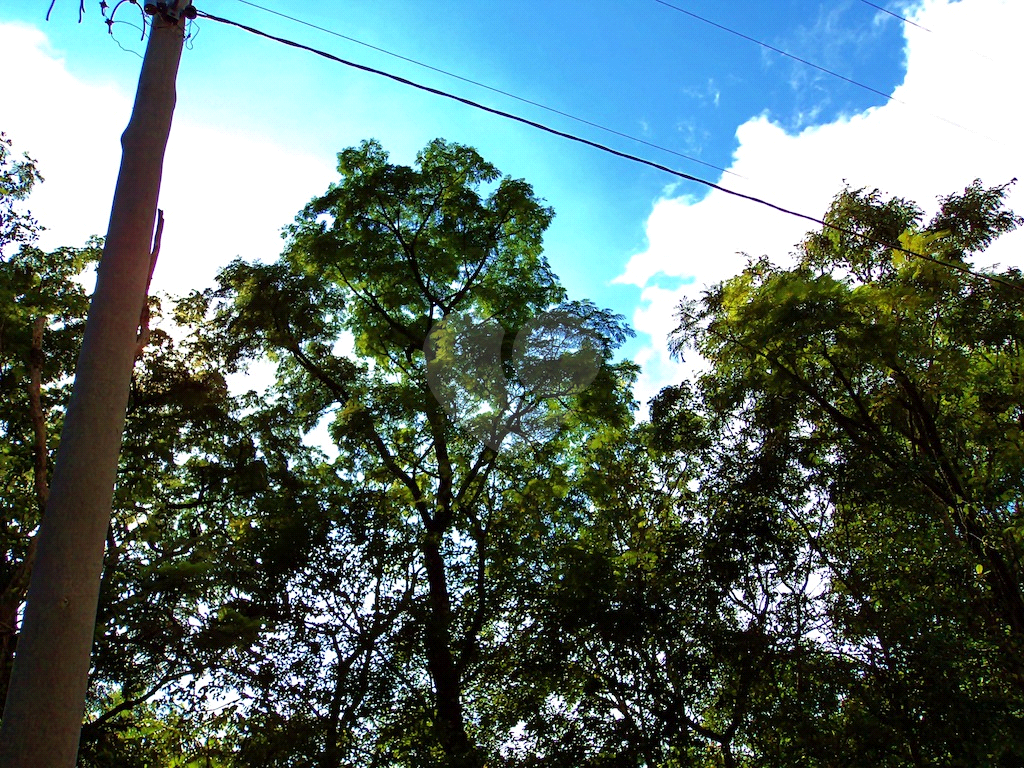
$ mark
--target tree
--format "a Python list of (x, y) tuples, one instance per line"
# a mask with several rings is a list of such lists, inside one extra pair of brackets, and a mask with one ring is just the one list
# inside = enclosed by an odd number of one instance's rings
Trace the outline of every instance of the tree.
[[(289, 518), (302, 525), (303, 499), (309, 507), (302, 457), (283, 454), (271, 413), (245, 419), (241, 403), (228, 392), (220, 361), (205, 357), (189, 336), (191, 316), (185, 304), (176, 312), (177, 326), (168, 334), (157, 297), (150, 299), (151, 330), (140, 342), (127, 410), (127, 423), (106, 546), (79, 764), (137, 766), (187, 753), (218, 721), (196, 707), (210, 695), (196, 684), (245, 638), (234, 632), (228, 615), (241, 589), (260, 600), (262, 589), (279, 594), (281, 571), (291, 568), (265, 556), (275, 546), (258, 532), (236, 521), (258, 510), (271, 519)], [(62, 247), (46, 253), (35, 245), (39, 225), (15, 205), (13, 189), (24, 199), (38, 174), (31, 165), (4, 165), (4, 238), (0, 245), (0, 503), (0, 701), (7, 686), (41, 518), (89, 301), (86, 285), (101, 249), (95, 238), (82, 248)], [(150, 738), (155, 727), (191, 731), (179, 744)], [(300, 559), (311, 538), (306, 528), (293, 556)], [(254, 411), (258, 402), (248, 396), (243, 404)], [(252, 498), (255, 491), (267, 491), (258, 505)]]
[(38, 231), (38, 224), (30, 213), (18, 210), (18, 204), (27, 198), (35, 184), (42, 179), (34, 161), (25, 154), (22, 160), (11, 160), (12, 141), (7, 138), (5, 133), (0, 132), (0, 255), (9, 247), (33, 242)]
[[(735, 425), (686, 384), (665, 391), (651, 403), (651, 422), (625, 432), (608, 430), (591, 438), (575, 458), (575, 492), (581, 498), (570, 536), (551, 542), (555, 562), (515, 669), (551, 697), (540, 696), (525, 723), (517, 760), (502, 763), (511, 766), (693, 766), (802, 765), (823, 723), (811, 714), (838, 707), (843, 669), (815, 639), (824, 611), (811, 578), (822, 562), (791, 518), (815, 503), (790, 465), (735, 431)], [(784, 738), (772, 745), (773, 733), (801, 733), (802, 739)]]
[[(80, 761), (83, 766), (140, 766), (175, 759), (212, 759), (229, 748), (219, 743), (237, 692), (225, 697), (209, 677), (247, 653), (255, 631), (267, 618), (263, 605), (277, 604), (287, 575), (317, 541), (316, 526), (307, 524), (315, 504), (307, 460), (280, 437), (290, 429), (261, 408), (256, 397), (230, 395), (220, 361), (205, 357), (178, 325), (173, 337), (158, 326), (134, 373), (111, 526), (108, 533)], [(188, 309), (182, 306), (179, 319), (186, 324)], [(166, 731), (167, 738), (153, 738), (154, 731)]]
[[(942, 199), (938, 213), (926, 225), (916, 205), (872, 192), (847, 190), (834, 201), (826, 220), (837, 227), (808, 235), (795, 268), (784, 271), (762, 258), (694, 303), (681, 305), (676, 350), (695, 345), (713, 366), (700, 383), (702, 399), (732, 421), (749, 445), (760, 446), (757, 464), (773, 456), (829, 503), (824, 529), (814, 529), (806, 512), (795, 516), (821, 560), (829, 642), (834, 653), (851, 662), (840, 709), (828, 727), (840, 744), (856, 744), (871, 765), (1011, 765), (1020, 761), (1021, 652), (1024, 635), (1021, 492), (1024, 451), (1020, 441), (1024, 281), (1017, 269), (975, 278), (967, 272), (974, 256), (1022, 221), (1003, 206), (1007, 187), (984, 188), (978, 181), (962, 192)], [(888, 242), (924, 255), (917, 258), (883, 244)]]
[(184, 13), (190, 10), (189, 0), (181, 4), (160, 4), (152, 22), (133, 115), (122, 137), (124, 152), (95, 290), (88, 317), (45, 513), (42, 517), (29, 591), (0, 731), (0, 759), (21, 764), (71, 766), (75, 761), (85, 700), (103, 554), (104, 535), (108, 527), (130, 379), (135, 357), (140, 319), (146, 300), (152, 255), (147, 259), (153, 239), (162, 162), (174, 104), (174, 80), (183, 43)]
[(5, 546), (0, 554), (0, 702), (6, 697), (15, 646), (17, 617), (25, 599), (35, 551), (34, 535), (48, 496), (51, 449), (58, 433), (60, 417), (53, 406), (66, 397), (66, 380), (72, 373), (89, 298), (75, 279), (99, 258), (98, 244), (94, 241), (79, 249), (63, 248), (49, 254), (35, 246), (40, 227), (30, 214), (17, 208), (41, 177), (32, 159), (10, 160), (10, 141), (0, 134), (0, 384), (4, 405), (0, 420), (4, 437), (0, 471), (5, 492), (0, 501), (0, 530)]
[[(525, 182), (504, 178), (472, 149), (437, 140), (418, 154), (416, 168), (390, 164), (381, 145), (371, 141), (338, 154), (341, 179), (306, 207), (290, 229), (283, 259), (272, 266), (235, 262), (220, 275), (221, 290), (210, 296), (215, 318), (209, 344), (240, 357), (268, 355), (277, 362), (278, 403), (306, 431), (328, 419), (330, 436), (341, 453), (325, 479), (324, 515), (330, 531), (311, 566), (294, 574), (288, 618), (280, 627), (304, 654), (277, 656), (278, 641), (264, 635), (266, 672), (238, 673), (261, 694), (259, 722), (288, 728), (288, 740), (307, 744), (319, 765), (397, 764), (479, 766), (509, 738), (493, 726), (514, 716), (493, 711), (498, 699), (523, 706), (498, 674), (503, 651), (517, 642), (516, 626), (528, 619), (525, 602), (531, 584), (544, 577), (544, 537), (559, 526), (570, 488), (567, 457), (576, 436), (599, 424), (629, 422), (628, 367), (610, 365), (612, 350), (628, 333), (618, 317), (584, 302), (568, 302), (542, 254), (542, 235), (552, 216)], [(261, 765), (280, 764), (264, 728), (245, 741)], [(306, 683), (299, 691), (286, 691), (273, 669)], [(356, 353), (350, 360), (338, 351), (349, 333)]]

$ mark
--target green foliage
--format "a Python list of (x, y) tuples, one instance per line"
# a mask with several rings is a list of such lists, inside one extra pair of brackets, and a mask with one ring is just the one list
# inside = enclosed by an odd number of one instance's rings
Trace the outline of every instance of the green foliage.
[[(286, 253), (276, 265), (233, 263), (220, 275), (220, 290), (191, 300), (196, 315), (212, 310), (214, 320), (204, 342), (238, 364), (266, 355), (278, 365), (273, 396), (302, 433), (324, 423), (340, 455), (320, 470), (320, 519), (329, 531), (290, 576), (283, 623), (259, 634), (253, 648), (262, 661), (229, 671), (234, 686), (259, 692), (240, 730), (239, 759), (248, 765), (289, 765), (302, 758), (325, 765), (479, 765), (498, 758), (509, 731), (536, 703), (532, 694), (510, 683), (522, 641), (516, 628), (529, 618), (550, 568), (551, 538), (571, 535), (566, 511), (575, 508), (571, 464), (574, 442), (605, 424), (629, 422), (631, 367), (610, 365), (611, 354), (627, 332), (619, 318), (586, 302), (568, 302), (542, 254), (542, 235), (552, 216), (525, 182), (504, 178), (471, 148), (434, 141), (418, 155), (416, 167), (394, 166), (374, 141), (339, 153), (340, 180), (307, 206), (288, 230)], [(478, 369), (475, 342), (429, 335), (444, 323), (456, 330), (493, 322), (493, 355)], [(574, 359), (593, 355), (593, 385), (587, 389), (574, 379)], [(348, 358), (338, 350), (351, 337), (356, 356)], [(430, 381), (429, 364), (444, 378)]]
[[(170, 333), (160, 327), (160, 301), (150, 299), (155, 328), (134, 373), (103, 574), (81, 754), (81, 765), (185, 765), (209, 754), (227, 722), (222, 713), (206, 715), (203, 704), (218, 691), (206, 684), (207, 670), (244, 651), (247, 639), (271, 622), (284, 585), (317, 539), (317, 497), (307, 492), (317, 470), (300, 443), (300, 431), (280, 413), (250, 397), (244, 404), (229, 395), (220, 360), (210, 357), (181, 324)], [(0, 427), (0, 702), (4, 696), (17, 636), (15, 632), (33, 561), (34, 544), (89, 302), (86, 285), (101, 243), (44, 253), (33, 244), (37, 225), (14, 208), (39, 177), (31, 163), (7, 164), (5, 142), (0, 186), (5, 238), (0, 246)], [(176, 314), (187, 322), (188, 306)]]
[[(650, 423), (633, 424), (632, 364), (611, 362), (628, 331), (621, 318), (588, 302), (569, 301), (542, 254), (542, 236), (553, 215), (525, 182), (504, 177), (470, 148), (435, 140), (410, 167), (392, 164), (377, 142), (341, 152), (338, 181), (299, 212), (276, 264), (233, 262), (220, 275), (218, 288), (177, 300), (164, 319), (160, 300), (150, 299), (156, 328), (135, 369), (105, 564), (80, 765), (134, 767), (459, 766), (521, 768), (857, 768), (937, 765), (1010, 767), (1024, 764), (1024, 521), (1021, 517), (1024, 277), (1010, 269), (981, 281), (964, 272), (997, 237), (1022, 223), (1004, 205), (1007, 187), (972, 186), (946, 198), (928, 223), (915, 204), (862, 190), (842, 192), (826, 216), (839, 228), (808, 234), (797, 266), (783, 270), (764, 258), (681, 309), (674, 349), (695, 347), (710, 363), (703, 377), (665, 389), (652, 402)], [(41, 505), (39, 491), (51, 461), (88, 300), (81, 282), (97, 257), (97, 244), (45, 254), (34, 247), (38, 225), (19, 208), (39, 174), (0, 141), (0, 425), (0, 571), (8, 662)], [(254, 361), (274, 364), (275, 384), (265, 393), (232, 394), (227, 382)], [(915, 258), (880, 244), (895, 243), (932, 259)], [(32, 335), (43, 317), (42, 348)]]
[[(837, 750), (858, 756), (845, 765), (1016, 765), (1024, 754), (1019, 737), (1024, 689), (1020, 659), (1024, 631), (1020, 498), (1024, 453), (1020, 442), (1024, 279), (1011, 268), (987, 282), (939, 263), (969, 266), (974, 255), (1022, 221), (1002, 206), (1007, 186), (985, 189), (977, 182), (962, 193), (941, 199), (940, 210), (926, 225), (916, 205), (863, 191), (846, 191), (837, 198), (826, 219), (855, 234), (827, 230), (807, 236), (798, 266), (785, 271), (762, 259), (709, 292), (701, 302), (682, 305), (675, 349), (693, 345), (713, 364), (699, 384), (700, 397), (747, 451), (745, 474), (792, 501), (786, 517), (762, 518), (748, 485), (737, 552), (757, 561), (778, 555), (762, 549), (788, 526), (804, 533), (806, 557), (812, 555), (820, 594), (810, 596), (821, 618), (811, 650), (827, 662), (814, 673), (834, 692), (829, 707), (799, 712), (804, 736), (787, 746), (760, 727), (750, 735), (759, 764), (783, 764), (783, 753), (831, 765)], [(663, 405), (654, 417), (656, 433), (668, 448), (681, 439), (672, 428), (691, 424)], [(933, 260), (891, 251), (879, 242), (896, 242)]]
[(73, 372), (88, 299), (80, 283), (99, 256), (99, 242), (91, 241), (83, 248), (61, 248), (47, 254), (35, 246), (40, 226), (20, 207), (40, 177), (33, 160), (11, 161), (9, 140), (0, 133), (0, 403), (0, 486), (4, 491), (0, 496), (0, 701), (5, 699), (16, 640), (16, 622), (28, 585), (34, 553), (33, 539), (45, 502), (50, 465), (49, 456), (62, 422), (62, 405), (68, 392), (68, 381)]
[(0, 131), (0, 259), (4, 256), (4, 248), (34, 242), (40, 227), (29, 212), (21, 212), (17, 206), (28, 197), (34, 185), (42, 179), (34, 161), (25, 154), (22, 160), (11, 159), (12, 142)]

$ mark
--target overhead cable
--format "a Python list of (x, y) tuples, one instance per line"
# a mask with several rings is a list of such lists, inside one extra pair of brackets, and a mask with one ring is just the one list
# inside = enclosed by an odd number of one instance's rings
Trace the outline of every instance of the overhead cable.
[[(704, 23), (753, 43), (819, 71), (882, 97), (889, 101), (899, 104), (905, 107), (917, 109), (914, 106), (880, 90), (788, 52), (678, 6), (664, 0), (653, 0), (657, 3)], [(963, 131), (980, 136), (996, 143), (1003, 143), (940, 115), (924, 110), (920, 110), (935, 119), (940, 120)]]
[(701, 22), (753, 43), (824, 73), (892, 101), (898, 101), (892, 95), (860, 82), (795, 55), (738, 31), (678, 6), (663, 0), (654, 0), (658, 3)]
[(341, 58), (330, 53), (256, 29), (247, 25), (198, 10), (198, 16), (238, 28), (258, 36), (318, 55), (327, 59), (361, 71), (381, 76), (391, 80), (537, 129), (562, 138), (591, 147), (615, 156), (662, 171), (671, 175), (769, 208), (784, 214), (805, 220), (825, 228), (859, 238), (867, 242), (967, 274), (981, 280), (999, 283), (1024, 294), (1024, 287), (994, 275), (976, 272), (961, 264), (945, 261), (826, 221), (822, 219), (786, 208), (764, 199), (729, 189), (713, 182), (672, 168), (542, 124), (514, 114), (497, 109), (445, 91), (415, 82), (403, 77)]
[(730, 175), (740, 177), (737, 173), (711, 163), (633, 135), (628, 134), (544, 104), (432, 65), (388, 50), (291, 15), (283, 13), (247, 0), (234, 0), (237, 2), (294, 22), (398, 59), (504, 96), (597, 129), (659, 150)]
[(867, 0), (859, 0), (863, 3), (915, 27), (927, 32), (931, 32), (931, 30), (917, 23), (910, 19), (900, 15), (882, 6), (876, 4)]
[[(907, 24), (930, 34), (936, 34), (930, 29), (916, 22), (911, 19), (898, 14), (882, 6), (866, 0), (859, 0), (864, 4), (880, 11), (904, 22)], [(1008, 66), (1003, 62), (987, 54), (981, 52), (971, 47), (964, 45), (963, 49), (978, 57), (1001, 66)], [(935, 35), (939, 37), (942, 35)]]

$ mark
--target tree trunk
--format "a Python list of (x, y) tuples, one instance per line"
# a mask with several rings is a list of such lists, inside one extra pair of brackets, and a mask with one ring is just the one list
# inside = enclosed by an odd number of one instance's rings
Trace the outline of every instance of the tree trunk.
[[(43, 336), (47, 318), (40, 316), (33, 321), (30, 355), (29, 405), (34, 437), (33, 460), (33, 484), (40, 515), (45, 512), (49, 491), (47, 475), (48, 471), (48, 451), (45, 413), (42, 406), (42, 371), (45, 360), (43, 349)], [(24, 601), (35, 556), (37, 539), (33, 536), (28, 543), (23, 561), (15, 566), (11, 577), (0, 595), (0, 702), (6, 701), (17, 641), (17, 621), (19, 609)], [(4, 710), (0, 707), (0, 720)]]
[(21, 768), (74, 768), (83, 715), (103, 556), (140, 319), (150, 267), (150, 255), (164, 153), (175, 102), (174, 83), (183, 43), (184, 18), (173, 21), (154, 16), (132, 116), (122, 138), (123, 156), (114, 197), (109, 227), (50, 489), (50, 496), (38, 535), (38, 547), (0, 735), (0, 765)]
[(477, 751), (470, 741), (466, 732), (462, 703), (462, 683), (452, 652), (450, 597), (448, 591), (443, 558), (439, 549), (439, 534), (428, 534), (423, 549), (425, 566), (429, 583), (430, 612), (425, 629), (425, 650), (429, 672), (435, 688), (436, 729), (439, 740), (448, 758), (447, 765), (451, 768), (480, 768), (483, 763)]

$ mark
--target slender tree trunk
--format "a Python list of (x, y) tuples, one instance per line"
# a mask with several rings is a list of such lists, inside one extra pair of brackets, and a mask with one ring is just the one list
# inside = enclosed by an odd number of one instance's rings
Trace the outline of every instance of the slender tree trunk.
[(466, 732), (462, 702), (462, 683), (452, 652), (450, 597), (448, 591), (443, 558), (439, 549), (439, 535), (429, 533), (423, 548), (425, 566), (428, 579), (431, 611), (425, 629), (425, 651), (430, 675), (434, 684), (437, 712), (436, 727), (439, 740), (448, 758), (447, 765), (453, 768), (480, 768), (482, 761)]
[(338, 744), (339, 722), (341, 718), (342, 701), (351, 668), (356, 658), (355, 654), (343, 659), (341, 653), (341, 649), (336, 639), (332, 637), (332, 643), (336, 658), (334, 673), (335, 677), (325, 737), (325, 747), (319, 763), (319, 768), (339, 768), (341, 756)]
[(174, 21), (154, 15), (132, 117), (122, 137), (123, 154), (106, 240), (51, 485), (49, 499), (38, 536), (38, 547), (0, 735), (0, 765), (12, 768), (74, 768), (81, 729), (102, 564), (141, 311), (145, 298), (162, 165), (175, 102), (174, 83), (183, 43), (184, 18)]
[[(34, 437), (33, 458), (33, 484), (40, 516), (44, 513), (49, 493), (48, 478), (48, 458), (46, 416), (42, 406), (42, 371), (45, 359), (43, 348), (43, 336), (47, 318), (40, 316), (33, 321), (30, 357), (29, 404)], [(24, 559), (15, 567), (13, 574), (0, 595), (0, 701), (5, 701), (9, 686), (17, 640), (17, 618), (27, 590), (36, 552), (37, 539), (33, 536), (28, 543)], [(0, 718), (4, 710), (0, 709)]]
[(32, 340), (31, 347), (29, 396), (34, 439), (33, 466), (34, 489), (40, 513), (44, 513), (49, 496), (48, 475), (48, 457), (46, 417), (42, 404), (42, 371), (45, 360), (43, 348), (43, 336), (47, 321), (45, 317), (37, 317), (33, 324)]

